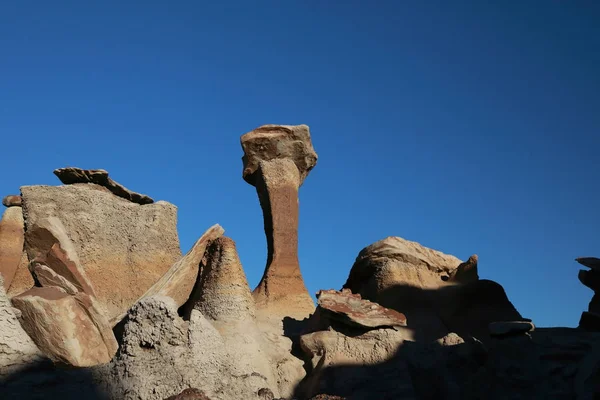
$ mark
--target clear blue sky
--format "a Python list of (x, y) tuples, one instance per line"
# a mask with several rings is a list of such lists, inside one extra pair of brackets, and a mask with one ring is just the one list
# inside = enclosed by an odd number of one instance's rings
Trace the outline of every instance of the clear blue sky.
[(107, 169), (116, 180), (155, 199), (173, 202), (179, 209), (179, 231), (183, 252), (211, 225), (218, 222), (236, 242), (248, 278), (253, 288), (261, 277), (267, 255), (261, 213), (255, 189), (242, 181), (240, 135), (263, 124), (309, 124), (319, 161), (300, 191), (300, 262), (309, 291), (341, 287), (359, 250), (385, 236), (400, 236), (465, 259), (476, 252), (480, 258), (480, 276), (500, 282), (517, 308), (539, 326), (576, 326), (593, 293), (578, 282), (576, 256), (600, 256), (600, 2), (591, 0), (499, 1), (494, 6), (480, 1), (261, 1), (219, 2), (197, 1), (56, 1), (4, 1), (0, 3), (0, 121), (2, 166), (0, 196), (18, 192), (20, 185), (59, 184), (51, 170), (66, 166)]

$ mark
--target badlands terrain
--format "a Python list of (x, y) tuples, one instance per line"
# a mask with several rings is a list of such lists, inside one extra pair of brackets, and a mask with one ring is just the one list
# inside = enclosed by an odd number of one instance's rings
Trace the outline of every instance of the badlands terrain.
[[(264, 274), (257, 287), (250, 289), (233, 240), (219, 224), (208, 228), (184, 255), (179, 246), (176, 206), (131, 191), (103, 171), (70, 167), (54, 170), (61, 186), (21, 186), (19, 195), (6, 194), (0, 229), (0, 398), (5, 399), (215, 399), (592, 399), (600, 397), (600, 301), (596, 293), (577, 328), (538, 328), (515, 309), (500, 284), (479, 276), (477, 255), (462, 260), (400, 237), (387, 237), (362, 249), (338, 288), (318, 291), (316, 304), (305, 286), (298, 260), (299, 189), (317, 164), (308, 126), (265, 125), (241, 136), (244, 181), (255, 187), (263, 214), (268, 253)], [(580, 282), (596, 292), (600, 289), (600, 260), (589, 257), (577, 259), (585, 268), (578, 273)]]

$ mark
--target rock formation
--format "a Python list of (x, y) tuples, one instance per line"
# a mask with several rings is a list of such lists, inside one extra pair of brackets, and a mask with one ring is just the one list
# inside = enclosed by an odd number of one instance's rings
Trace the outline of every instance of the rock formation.
[(251, 292), (234, 243), (217, 224), (208, 229), (183, 257), (178, 247), (175, 206), (131, 192), (108, 178), (106, 171), (69, 168), (54, 171), (67, 186), (22, 186), (22, 197), (8, 196), (3, 203), (9, 207), (0, 223), (0, 393), (2, 398), (135, 400), (324, 399), (566, 399), (591, 400), (600, 396), (600, 305), (597, 293), (600, 283), (600, 260), (591, 257), (576, 259), (591, 270), (579, 271), (579, 281), (596, 292), (587, 312), (583, 314), (579, 328), (540, 328), (519, 315), (499, 283), (479, 278), (477, 255), (465, 261), (398, 237), (389, 237), (364, 248), (359, 254), (341, 291), (320, 290), (316, 309), (302, 280), (297, 254), (298, 190), (317, 160), (307, 126), (266, 125), (242, 136), (244, 180), (256, 187), (263, 213), (268, 246), (267, 266), (259, 285)]
[(22, 203), (22, 201), (21, 196), (17, 195), (8, 195), (3, 198), (2, 203), (5, 207), (16, 207), (14, 206), (20, 207)]
[(588, 308), (588, 310), (583, 312), (580, 321), (579, 326), (584, 329), (592, 331), (600, 331), (600, 259), (591, 257), (582, 257), (575, 260), (581, 264), (591, 269), (589, 270), (580, 270), (578, 276), (581, 283), (594, 291), (594, 294)]
[(93, 170), (88, 170), (72, 167), (68, 167), (54, 170), (54, 174), (65, 184), (82, 184), (91, 183), (107, 189), (115, 195), (130, 201), (142, 205), (154, 203), (154, 200), (148, 196), (131, 191), (120, 184), (110, 179), (107, 171), (101, 169)]
[(311, 169), (316, 165), (317, 156), (312, 146), (308, 125), (292, 126), (265, 125), (241, 136), (241, 142), (244, 153), (243, 161), (244, 165), (243, 176), (246, 182), (255, 186), (263, 212), (268, 251), (267, 264), (263, 277), (253, 293), (258, 309), (268, 309), (269, 313), (302, 319), (314, 311), (314, 304), (306, 289), (300, 270), (297, 247), (298, 243), (298, 190)]
[(17, 206), (13, 206), (6, 209), (0, 221), (0, 273), (4, 279), (4, 288), (8, 290), (20, 264), (23, 252), (24, 238), (24, 222), (21, 207)]
[(17, 317), (18, 310), (14, 309), (7, 297), (5, 291), (2, 277), (0, 274), (0, 382), (10, 375), (16, 374), (22, 369), (26, 368), (29, 364), (33, 364), (44, 359), (43, 355), (31, 339), (23, 329)]
[(468, 261), (463, 262), (457, 258), (398, 237), (388, 237), (364, 248), (359, 254), (343, 287), (359, 294), (364, 298), (401, 312), (407, 316), (408, 325), (421, 341), (432, 341), (454, 332), (462, 336), (474, 336), (486, 342), (489, 338), (488, 326), (490, 322), (521, 320), (521, 316), (509, 301), (502, 287), (496, 283), (488, 280), (479, 280), (477, 269), (477, 256), (471, 256)]
[(21, 186), (26, 231), (25, 246), (30, 261), (46, 253), (55, 242), (54, 236), (43, 223), (53, 218), (61, 223), (73, 244), (74, 250), (101, 304), (107, 308), (109, 321), (124, 313), (181, 257), (176, 226), (176, 207), (168, 203), (162, 202), (145, 205), (136, 204), (102, 190), (97, 190), (98, 186), (92, 183), (83, 185), (51, 186)]

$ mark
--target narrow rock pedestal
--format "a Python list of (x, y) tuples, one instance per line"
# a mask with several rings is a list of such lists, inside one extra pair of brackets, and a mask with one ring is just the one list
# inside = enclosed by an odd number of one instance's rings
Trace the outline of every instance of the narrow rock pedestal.
[(312, 147), (307, 125), (291, 126), (265, 125), (241, 136), (241, 142), (244, 153), (244, 179), (256, 188), (263, 212), (265, 233), (267, 238), (268, 250), (267, 264), (263, 277), (253, 293), (258, 310), (267, 309), (272, 315), (287, 316), (302, 319), (314, 312), (315, 306), (304, 284), (300, 269), (298, 257), (298, 191), (309, 172), (316, 164), (317, 156)]

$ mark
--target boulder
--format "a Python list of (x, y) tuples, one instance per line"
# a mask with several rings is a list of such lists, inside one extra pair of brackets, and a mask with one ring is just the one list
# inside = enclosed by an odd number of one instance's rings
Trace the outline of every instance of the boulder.
[(94, 298), (82, 292), (70, 295), (56, 287), (36, 287), (13, 298), (11, 303), (22, 312), (22, 325), (25, 330), (45, 355), (55, 362), (81, 367), (86, 367), (109, 362), (117, 350), (118, 346), (111, 328), (106, 319), (96, 305)]
[(10, 207), (5, 210), (0, 221), (0, 273), (4, 279), (4, 287), (7, 291), (10, 286), (17, 270), (20, 264), (23, 251), (24, 239), (24, 221), (21, 207)]
[(9, 376), (18, 373), (19, 371), (43, 360), (44, 358), (42, 353), (23, 329), (5, 292), (2, 276), (0, 274), (0, 382)]
[(463, 337), (474, 336), (486, 343), (489, 338), (488, 324), (492, 322), (522, 320), (521, 316), (510, 302), (502, 286), (489, 280), (480, 280), (477, 271), (478, 257), (474, 255), (464, 262), (454, 256), (437, 251), (399, 237), (388, 237), (364, 248), (359, 254), (343, 287), (349, 289), (363, 298), (380, 304), (384, 307), (393, 309), (406, 315), (408, 327), (413, 330), (418, 340), (428, 342), (432, 341), (454, 332)]
[(17, 206), (20, 207), (22, 203), (22, 201), (21, 196), (17, 195), (8, 195), (3, 198), (2, 203), (5, 207), (13, 207)]
[(131, 191), (120, 184), (112, 180), (109, 176), (108, 172), (102, 169), (88, 170), (72, 167), (67, 167), (54, 170), (54, 174), (65, 184), (74, 184), (91, 183), (105, 188), (115, 195), (130, 201), (142, 205), (154, 203), (154, 200), (148, 196)]
[(300, 320), (307, 317), (314, 311), (314, 304), (304, 284), (300, 270), (298, 258), (298, 191), (309, 172), (316, 164), (317, 158), (310, 139), (309, 128), (305, 125), (291, 126), (265, 125), (241, 136), (241, 142), (244, 153), (243, 161), (244, 165), (243, 178), (256, 188), (263, 213), (268, 252), (267, 263), (262, 279), (253, 294), (259, 312), (282, 317), (292, 317)]
[[(124, 313), (154, 284), (158, 281), (181, 256), (177, 232), (176, 207), (163, 201), (142, 206), (100, 190), (94, 190), (95, 184), (60, 186), (25, 186), (21, 188), (26, 229), (25, 247), (30, 260), (46, 256), (57, 240), (58, 231), (68, 236), (73, 245), (73, 253), (78, 256), (80, 265), (88, 279), (100, 303), (107, 308), (107, 318), (112, 321)], [(60, 229), (54, 226), (63, 225)]]

